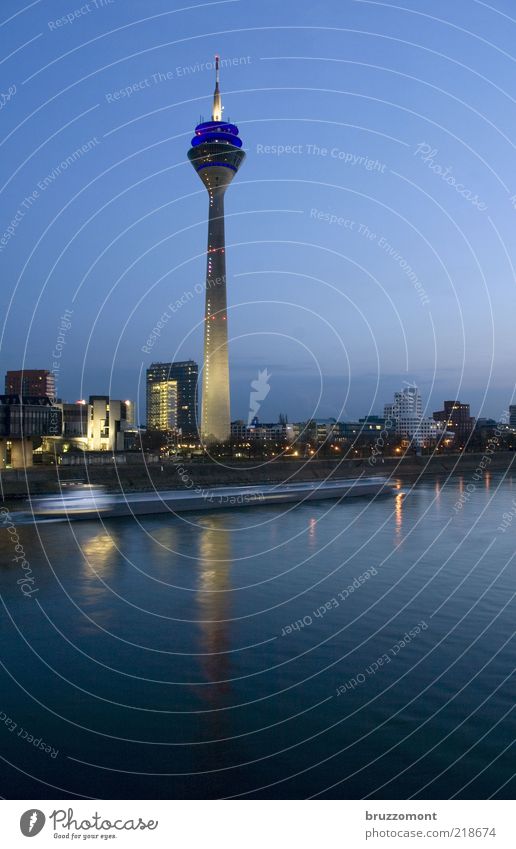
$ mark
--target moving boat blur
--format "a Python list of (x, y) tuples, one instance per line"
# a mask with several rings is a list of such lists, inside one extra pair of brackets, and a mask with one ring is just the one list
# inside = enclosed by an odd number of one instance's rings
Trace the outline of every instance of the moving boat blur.
[(34, 516), (41, 517), (47, 516), (51, 517), (64, 515), (79, 516), (85, 512), (89, 514), (94, 511), (100, 514), (106, 511), (112, 505), (112, 496), (106, 492), (104, 487), (83, 484), (78, 486), (63, 488), (61, 494), (31, 499), (31, 504)]
[(26, 520), (113, 518), (132, 515), (136, 516), (190, 511), (211, 510), (225, 508), (259, 506), (282, 503), (299, 503), (310, 501), (393, 494), (396, 486), (384, 477), (363, 477), (357, 479), (299, 482), (283, 484), (260, 484), (252, 486), (227, 486), (204, 489), (193, 484), (190, 489), (145, 492), (109, 493), (100, 487), (85, 485), (70, 488), (58, 495), (31, 499), (32, 513), (19, 513), (17, 519)]

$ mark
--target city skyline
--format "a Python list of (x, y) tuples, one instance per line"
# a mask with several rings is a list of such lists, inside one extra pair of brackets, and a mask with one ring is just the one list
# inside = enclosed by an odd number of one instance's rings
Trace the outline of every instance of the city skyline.
[[(52, 376), (47, 370), (32, 370), (28, 376), (21, 372), (7, 372), (5, 378), (6, 394), (0, 396), (0, 469), (30, 467), (34, 462), (67, 464), (81, 462), (105, 462), (106, 454), (118, 455), (122, 462), (134, 460), (134, 453), (148, 452), (148, 460), (177, 456), (180, 451), (189, 458), (206, 450), (198, 430), (198, 366), (192, 360), (172, 363), (153, 363), (147, 371), (147, 407), (146, 426), (139, 425), (135, 418), (135, 404), (105, 395), (90, 395), (89, 401), (64, 402), (49, 393), (54, 387)], [(253, 404), (253, 417), (232, 420), (225, 438), (212, 443), (214, 448), (231, 451), (235, 459), (249, 458), (253, 455), (307, 457), (320, 454), (338, 460), (367, 458), (372, 467), (385, 462), (385, 457), (405, 457), (411, 453), (459, 453), (491, 449), (491, 442), (503, 439), (503, 450), (513, 451), (516, 431), (516, 405), (510, 405), (499, 420), (472, 417), (469, 404), (459, 400), (444, 400), (442, 409), (426, 417), (419, 388), (412, 383), (395, 392), (393, 401), (385, 404), (383, 417), (368, 414), (357, 421), (316, 418), (304, 421), (289, 421), (288, 414), (282, 413), (276, 421), (259, 420), (260, 402)], [(262, 397), (261, 386), (257, 380), (257, 397)]]
[[(146, 400), (145, 415), (141, 414), (141, 421), (134, 424), (148, 428), (178, 430), (190, 435), (196, 433), (198, 428), (198, 388), (199, 366), (194, 360), (173, 362), (156, 361), (150, 364), (146, 374)], [(395, 408), (399, 408), (399, 415), (437, 421), (456, 420), (462, 430), (469, 431), (470, 404), (459, 399), (446, 399), (440, 403), (444, 410), (432, 410), (431, 416), (429, 401), (423, 402), (420, 387), (414, 382), (404, 381), (404, 385), (394, 393), (394, 403), (383, 400), (381, 414), (385, 420), (394, 415)], [(30, 369), (25, 373), (21, 370), (10, 370), (5, 373), (5, 394), (53, 398), (56, 402), (70, 406), (87, 404), (83, 398), (73, 402), (42, 389), (46, 386), (56, 387), (52, 371), (45, 369)], [(260, 401), (253, 417), (261, 423), (265, 421), (300, 423), (310, 421), (339, 421), (334, 417), (315, 416), (306, 420), (287, 412), (278, 413), (277, 417), (265, 415)], [(502, 421), (511, 409), (511, 426), (516, 426), (516, 420), (512, 413), (516, 406), (508, 403), (498, 419), (491, 416), (473, 416), (472, 419)], [(364, 411), (353, 417), (345, 416), (340, 420), (346, 422), (379, 418), (378, 412)], [(238, 414), (231, 416), (231, 424), (244, 422), (246, 417)], [(107, 398), (111, 396), (90, 393), (89, 398)], [(24, 391), (32, 385), (34, 391)], [(408, 404), (404, 399), (409, 398)]]
[[(31, 374), (42, 374), (47, 371), (54, 386), (56, 378), (52, 376), (52, 369), (43, 368), (11, 369), (6, 369), (4, 381), (6, 394), (32, 394), (28, 392), (17, 392), (11, 393), (7, 392), (8, 375), (20, 375), (25, 372), (29, 381)], [(290, 421), (308, 421), (310, 417), (303, 419), (301, 414), (292, 416), (289, 411), (278, 412), (265, 401), (260, 403), (263, 419), (275, 420), (286, 414)], [(385, 412), (386, 396), (382, 396), (374, 409), (359, 409), (355, 415), (342, 415), (342, 421), (355, 421), (364, 416), (371, 416), (380, 415)], [(424, 417), (435, 414), (435, 406), (446, 404), (462, 404), (459, 399), (447, 399), (445, 395), (441, 395), (434, 404), (427, 395), (422, 409)], [(192, 364), (198, 375), (199, 365), (193, 360), (179, 361), (175, 362), (158, 360), (149, 364), (147, 373), (158, 367), (179, 367)], [(482, 416), (475, 413), (475, 418), (481, 418), (499, 420), (512, 404), (510, 399), (507, 399), (500, 412), (491, 415), (486, 410)], [(146, 403), (137, 405), (141, 412), (141, 423), (148, 419), (148, 409), (149, 389), (148, 382), (145, 391)], [(56, 392), (55, 396), (59, 401), (67, 403), (84, 403), (84, 397), (72, 402), (73, 393), (69, 396), (60, 395)], [(243, 407), (231, 416), (232, 422), (246, 419), (245, 402)], [(401, 392), (404, 387), (415, 387), (419, 392), (422, 386), (414, 380), (402, 380)], [(336, 418), (334, 416), (323, 416), (322, 414), (311, 417), (315, 419)], [(188, 415), (191, 419), (193, 408), (190, 403)], [(395, 385), (394, 394), (400, 390), (400, 385)], [(121, 391), (120, 396), (124, 397), (129, 393)], [(82, 396), (89, 396), (91, 392), (84, 392)], [(467, 407), (473, 406), (468, 402)], [(424, 391), (419, 394), (425, 395)]]
[[(0, 246), (6, 284), (0, 296), (5, 318), (0, 355), (4, 369), (52, 362), (63, 313), (72, 311), (60, 362), (58, 393), (73, 398), (79, 385), (102, 386), (114, 397), (144, 398), (144, 372), (152, 360), (202, 360), (203, 240), (207, 223), (185, 154), (193, 117), (208, 107), (215, 49), (221, 52), (228, 101), (245, 136), (248, 161), (232, 191), (228, 228), (232, 241), (228, 312), (231, 336), (233, 416), (245, 414), (250, 384), (265, 367), (272, 375), (267, 418), (286, 406), (300, 417), (356, 415), (377, 411), (405, 379), (418, 383), (432, 410), (446, 397), (468, 397), (476, 414), (497, 417), (512, 398), (515, 353), (510, 317), (516, 305), (511, 273), (513, 188), (496, 175), (510, 172), (511, 145), (503, 83), (506, 59), (492, 50), (489, 81), (454, 78), (454, 90), (442, 95), (457, 61), (470, 66), (477, 39), (451, 41), (452, 30), (415, 14), (404, 16), (403, 38), (396, 29), (401, 13), (393, 8), (351, 3), (344, 29), (338, 2), (327, 3), (328, 30), (321, 32), (307, 13), (307, 29), (287, 29), (290, 5), (265, 4), (267, 39), (259, 27), (246, 28), (250, 11), (241, 3), (231, 4), (232, 30), (220, 35), (219, 18), (226, 5), (202, 9), (207, 34), (188, 41), (186, 12), (168, 15), (152, 1), (148, 8), (158, 16), (139, 28), (139, 51), (132, 50), (131, 29), (137, 6), (129, 4), (127, 27), (119, 31), (116, 62), (112, 61), (113, 36), (97, 40), (82, 75), (76, 68), (66, 84), (62, 75), (72, 60), (59, 56), (116, 23), (119, 13), (111, 5), (69, 25), (51, 27), (47, 9), (38, 6), (9, 23), (13, 43), (23, 45), (41, 31), (37, 60), (28, 48), (3, 64), (4, 90), (18, 86), (1, 111), (4, 142), (3, 218)], [(432, 78), (424, 81), (409, 44), (423, 40), (433, 59)], [(474, 4), (473, 18), (486, 17), (487, 31), (503, 35), (502, 20)], [(165, 315), (152, 346), (145, 344)]]

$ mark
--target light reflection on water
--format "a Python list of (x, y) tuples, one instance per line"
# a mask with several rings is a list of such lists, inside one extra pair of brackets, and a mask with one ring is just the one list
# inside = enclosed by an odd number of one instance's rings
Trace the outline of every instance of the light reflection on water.
[[(0, 587), (2, 601), (33, 651), (28, 649), (5, 614), (0, 625), (4, 664), (20, 683), (19, 688), (2, 672), (3, 710), (58, 744), (65, 755), (50, 764), (2, 736), (9, 758), (28, 772), (75, 793), (108, 797), (219, 797), (243, 793), (283, 798), (307, 797), (341, 781), (327, 796), (361, 797), (386, 784), (379, 797), (406, 798), (428, 784), (421, 797), (448, 798), (472, 777), (466, 797), (487, 797), (507, 780), (501, 796), (513, 798), (511, 755), (500, 754), (514, 734), (503, 714), (514, 701), (506, 678), (515, 668), (513, 596), (516, 588), (513, 527), (502, 534), (497, 529), (513, 498), (513, 481), (492, 473), (478, 483), (460, 512), (453, 509), (470, 478), (430, 479), (414, 487), (405, 483), (394, 498), (305, 504), (284, 513), (272, 506), (178, 518), (150, 517), (140, 521), (87, 522), (20, 528), (20, 537), (35, 577), (38, 604), (70, 642), (64, 641), (19, 589), (11, 542), (0, 535)], [(335, 689), (369, 667), (422, 619), (429, 627), (360, 686), (337, 698)], [(14, 771), (4, 796), (55, 798), (55, 792)], [(77, 765), (70, 772), (66, 754), (89, 763), (132, 770), (126, 774)], [(338, 594), (374, 565), (376, 573), (343, 598)], [(158, 745), (120, 743), (118, 737), (153, 742)], [(286, 624), (312, 620), (284, 635)], [(80, 730), (65, 720), (73, 720), (91, 731)], [(459, 759), (473, 745), (474, 755)]]
[(201, 634), (200, 649), (203, 653), (200, 660), (201, 668), (207, 680), (213, 682), (214, 686), (208, 689), (202, 688), (203, 697), (213, 702), (221, 695), (228, 694), (229, 686), (224, 680), (230, 676), (231, 667), (228, 652), (231, 648), (230, 623), (232, 594), (228, 591), (231, 587), (231, 535), (224, 525), (224, 518), (216, 514), (203, 522), (199, 548), (199, 573), (196, 597), (197, 607), (197, 618)]
[(113, 556), (115, 548), (115, 541), (112, 535), (103, 530), (87, 538), (81, 546), (84, 557), (84, 564), (90, 569), (97, 574), (101, 574), (105, 570), (113, 563)]
[(402, 540), (403, 514), (403, 504), (404, 494), (401, 493), (395, 496), (395, 536), (396, 544), (399, 545)]

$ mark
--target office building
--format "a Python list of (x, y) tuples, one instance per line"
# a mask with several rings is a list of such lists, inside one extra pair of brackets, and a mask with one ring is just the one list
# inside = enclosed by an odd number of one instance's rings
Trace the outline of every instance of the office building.
[(231, 423), (231, 437), (238, 442), (246, 442), (259, 441), (279, 443), (286, 445), (294, 441), (294, 426), (285, 422), (271, 423), (261, 423), (255, 418), (250, 426), (243, 420), (237, 420)]
[(17, 468), (32, 466), (33, 462), (34, 438), (49, 436), (60, 436), (62, 428), (62, 412), (48, 397), (38, 396), (4, 395), (0, 397), (0, 468), (10, 467)]
[(175, 431), (177, 427), (177, 380), (170, 377), (171, 363), (154, 363), (147, 369), (146, 380), (146, 418), (147, 428), (165, 431)]
[(387, 421), (391, 420), (398, 421), (415, 418), (419, 420), (422, 416), (422, 399), (418, 387), (413, 385), (409, 385), (399, 392), (395, 392), (393, 403), (384, 405), (384, 419)]
[(88, 434), (88, 404), (84, 401), (78, 401), (74, 403), (63, 403), (59, 405), (62, 409), (63, 427), (62, 434), (64, 438), (87, 438)]
[(339, 425), (334, 418), (320, 418), (316, 419), (311, 419), (307, 421), (294, 423), (292, 427), (295, 441), (304, 442), (320, 446), (330, 442), (337, 437), (339, 430)]
[(423, 417), (423, 408), (421, 396), (418, 387), (409, 384), (402, 391), (394, 393), (394, 402), (384, 406), (385, 429), (392, 432), (419, 447), (426, 446), (435, 442), (443, 435), (443, 427), (433, 419), (428, 417)]
[(170, 364), (169, 377), (177, 382), (177, 428), (184, 437), (198, 437), (198, 364), (192, 360), (174, 362)]
[(87, 449), (91, 451), (123, 451), (125, 446), (124, 432), (128, 429), (132, 429), (134, 424), (134, 403), (128, 400), (124, 401), (112, 399), (108, 396), (90, 396), (88, 407), (87, 442)]
[(184, 437), (193, 438), (197, 437), (198, 393), (198, 364), (191, 360), (168, 363), (154, 363), (147, 369), (146, 384), (147, 408), (147, 428), (166, 431), (179, 431)]
[(17, 370), (7, 371), (5, 378), (5, 393), (12, 396), (17, 395), (28, 397), (47, 397), (53, 400), (55, 397), (55, 379), (53, 373), (47, 370), (32, 370), (25, 369)]
[(433, 419), (440, 424), (441, 428), (449, 431), (454, 434), (454, 447), (464, 447), (470, 438), (475, 425), (475, 420), (470, 414), (470, 405), (462, 403), (458, 401), (444, 401), (444, 409), (433, 413)]

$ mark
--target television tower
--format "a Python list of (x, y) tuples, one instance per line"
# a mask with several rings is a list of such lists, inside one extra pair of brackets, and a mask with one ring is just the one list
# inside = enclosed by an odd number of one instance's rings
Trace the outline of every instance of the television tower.
[(223, 109), (219, 87), (219, 57), (215, 56), (216, 78), (211, 121), (200, 123), (196, 128), (188, 156), (209, 194), (209, 212), (204, 333), (204, 357), (201, 422), (201, 438), (207, 443), (225, 442), (230, 436), (230, 403), (225, 248), (224, 205), (224, 195), (245, 157), (237, 126), (222, 120)]

